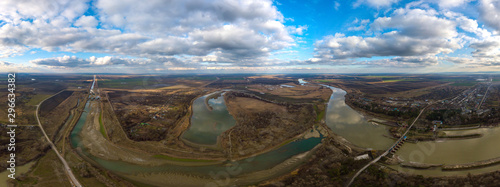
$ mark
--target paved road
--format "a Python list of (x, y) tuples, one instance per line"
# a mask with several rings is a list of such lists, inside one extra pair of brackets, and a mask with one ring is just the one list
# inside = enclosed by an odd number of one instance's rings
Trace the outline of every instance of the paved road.
[(61, 91), (50, 97), (45, 99), (38, 104), (35, 112), (38, 124), (42, 132), (49, 143), (51, 147), (63, 164), (64, 166), (65, 172), (68, 177), (69, 178), (72, 185), (73, 186), (82, 187), (82, 186), (76, 178), (66, 161), (60, 154), (56, 147), (50, 139), (44, 130), (43, 126), (42, 126), (38, 116), (39, 106), (46, 100), (62, 92), (63, 91)]
[(480, 108), (486, 98), (488, 92), (492, 84), (490, 82), (490, 84), (487, 89), (484, 95), (483, 96), (483, 97), (480, 103), (477, 108), (477, 109), (481, 109)]
[(378, 157), (373, 160), (362, 168), (355, 174), (347, 185), (348, 186), (350, 186), (357, 176), (360, 174), (367, 168), (371, 165), (375, 163), (380, 160), (380, 159), (388, 154), (391, 148), (397, 145), (402, 138), (406, 136), (406, 135), (418, 119), (426, 108), (431, 105), (427, 105), (429, 106), (423, 108), (413, 122), (408, 128), (405, 132), (400, 138), (398, 141), (397, 140), (393, 146), (392, 146), (382, 154)]

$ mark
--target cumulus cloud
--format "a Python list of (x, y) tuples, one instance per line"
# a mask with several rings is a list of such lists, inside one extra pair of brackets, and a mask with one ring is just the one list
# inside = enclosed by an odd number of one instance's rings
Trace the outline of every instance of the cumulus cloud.
[[(4, 24), (0, 25), (0, 57), (7, 57), (22, 53), (32, 48), (38, 48), (49, 51), (88, 52), (108, 53), (114, 55), (126, 55), (151, 59), (158, 58), (177, 58), (202, 57), (210, 54), (214, 54), (230, 63), (239, 64), (249, 63), (253, 58), (255, 63), (263, 57), (267, 57), (273, 52), (295, 45), (292, 34), (302, 35), (307, 26), (299, 26), (290, 31), (284, 24), (284, 17), (273, 4), (271, 0), (257, 0), (237, 1), (227, 0), (205, 1), (192, 0), (180, 1), (167, 1), (157, 0), (146, 3), (140, 3), (130, 0), (99, 0), (91, 3), (87, 0), (36, 1), (32, 0), (22, 1), (8, 0), (0, 2), (0, 19)], [(40, 66), (44, 63), (56, 65), (64, 60), (53, 60), (39, 61)], [(97, 15), (83, 15), (89, 8), (97, 10)], [(79, 63), (70, 58), (60, 65)], [(176, 60), (179, 62), (188, 60)]]
[(472, 0), (439, 0), (438, 3), (438, 5), (442, 8), (451, 8), (460, 6), (465, 4), (471, 1)]
[(93, 16), (84, 16), (86, 15), (82, 16), (76, 20), (74, 24), (75, 26), (84, 27), (96, 27), (98, 24), (98, 20)]
[(377, 60), (365, 61), (360, 61), (356, 62), (356, 64), (376, 66), (380, 66), (401, 67), (423, 67), (428, 66), (437, 65), (439, 61), (439, 58), (435, 56), (412, 56), (410, 57), (397, 57), (386, 59)]
[(500, 0), (480, 0), (479, 7), (479, 11), (481, 19), (488, 25), (495, 29), (496, 29), (497, 32), (500, 32)]
[(61, 57), (51, 58), (41, 59), (37, 59), (29, 62), (37, 65), (52, 66), (74, 67), (81, 66), (86, 66), (90, 64), (87, 60), (82, 59), (75, 56), (65, 56)]
[(476, 50), (472, 52), (472, 53), (474, 57), (493, 58), (500, 58), (500, 36), (494, 36), (496, 37), (491, 37), (483, 40), (471, 43), (470, 47)]
[(50, 1), (28, 0), (19, 1), (17, 0), (2, 0), (0, 3), (0, 20), (17, 24), (28, 18), (35, 19), (39, 19), (55, 23), (67, 23), (73, 20), (77, 17), (83, 14), (88, 8), (88, 0), (62, 0)]
[(315, 43), (316, 57), (329, 60), (352, 58), (383, 56), (404, 56), (393, 59), (389, 62), (402, 62), (409, 63), (413, 60), (418, 59), (425, 60), (434, 64), (435, 59), (415, 57), (416, 56), (428, 56), (442, 53), (445, 54), (450, 53), (463, 46), (463, 41), (461, 37), (457, 32), (455, 22), (438, 15), (436, 11), (432, 10), (412, 9), (398, 9), (389, 17), (379, 17), (370, 24), (370, 30), (374, 32), (374, 36), (365, 37), (359, 36), (349, 36), (339, 33), (327, 36)]
[(80, 67), (93, 67), (115, 65), (137, 66), (142, 65), (153, 63), (153, 61), (149, 59), (144, 59), (124, 58), (109, 56), (101, 57), (97, 57), (93, 56), (87, 59), (79, 58), (75, 56), (66, 56), (68, 55), (62, 57), (48, 58), (32, 60), (31, 59), (30, 63), (41, 66), (56, 67), (65, 67), (69, 68)]
[(453, 62), (452, 63), (465, 65), (469, 67), (500, 67), (500, 58), (480, 58), (462, 57), (444, 57), (442, 60), (449, 62)]
[(306, 25), (302, 25), (300, 26), (296, 26), (298, 27), (292, 26), (288, 26), (287, 28), (289, 29), (289, 33), (293, 34), (302, 35), (304, 34), (304, 30), (305, 32), (308, 28), (308, 26)]
[(365, 30), (365, 29), (367, 25), (370, 21), (371, 20), (366, 19), (360, 20), (356, 18), (351, 24), (356, 26), (349, 27), (348, 30), (349, 31), (356, 31)]
[(13, 64), (8, 62), (2, 61), (0, 61), (0, 66), (9, 66)]
[(18, 55), (24, 52), (27, 48), (20, 44), (18, 40), (15, 38), (5, 37), (7, 38), (0, 38), (0, 58), (4, 58), (6, 57)]

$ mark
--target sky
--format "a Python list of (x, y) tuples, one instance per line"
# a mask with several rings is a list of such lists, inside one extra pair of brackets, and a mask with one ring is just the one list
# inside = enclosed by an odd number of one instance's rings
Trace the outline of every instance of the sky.
[(145, 74), (194, 73), (419, 73), (500, 71), (500, 0), (424, 0), (416, 1), (394, 0), (312, 0), (308, 1), (290, 0), (151, 0), (145, 1), (125, 0), (1, 0), (0, 5), (0, 72), (61, 73), (122, 73)]

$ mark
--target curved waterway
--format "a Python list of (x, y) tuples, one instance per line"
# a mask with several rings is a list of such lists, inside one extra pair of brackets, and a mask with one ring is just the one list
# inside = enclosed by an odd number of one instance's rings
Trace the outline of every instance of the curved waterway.
[[(299, 154), (309, 151), (321, 142), (322, 137), (301, 138), (278, 148), (253, 157), (237, 161), (228, 161), (224, 163), (205, 166), (186, 166), (170, 164), (166, 164), (158, 166), (154, 166), (136, 165), (122, 161), (112, 160), (107, 160), (91, 155), (85, 147), (81, 143), (80, 133), (87, 119), (87, 115), (90, 111), (90, 103), (86, 103), (84, 111), (81, 116), (70, 136), (72, 146), (77, 149), (85, 156), (91, 159), (101, 166), (118, 174), (127, 175), (137, 175), (159, 173), (167, 173), (184, 174), (187, 176), (196, 176), (208, 179), (212, 178), (213, 174), (230, 171), (237, 169), (238, 172), (231, 172), (231, 178), (238, 177), (244, 175), (271, 169)], [(272, 173), (267, 173), (265, 177), (261, 177), (256, 182), (248, 179), (244, 179), (241, 181), (249, 181), (249, 183), (259, 182), (259, 181), (277, 177), (289, 171), (288, 167), (281, 167), (286, 168)], [(207, 108), (204, 102), (205, 98), (201, 97), (195, 101), (197, 105), (202, 107), (193, 110), (194, 119), (200, 117), (198, 111), (204, 111), (201, 115), (211, 115), (203, 107)], [(223, 102), (217, 103), (217, 99), (224, 99), (221, 97), (209, 102), (214, 112), (218, 110), (228, 112)], [(199, 129), (204, 130), (203, 123), (199, 123), (203, 128), (192, 128), (191, 130)], [(221, 115), (219, 117), (231, 118), (233, 116)], [(294, 160), (290, 165), (298, 164)], [(213, 136), (206, 136), (211, 139), (213, 140)], [(202, 142), (209, 142), (201, 138)], [(218, 107), (218, 105), (224, 105), (224, 107)]]
[[(233, 162), (229, 161), (224, 163), (205, 166), (185, 166), (170, 164), (155, 166), (136, 165), (121, 161), (104, 160), (89, 154), (85, 147), (81, 145), (80, 131), (84, 125), (90, 109), (89, 103), (87, 103), (83, 113), (71, 134), (71, 143), (74, 148), (79, 148), (83, 154), (105, 168), (125, 176), (158, 173), (168, 173), (183, 174), (187, 176), (198, 176), (209, 180), (213, 174), (238, 169), (236, 173), (231, 173), (230, 177), (233, 178), (271, 169), (289, 160), (293, 157), (309, 151), (321, 142), (322, 137), (313, 137), (306, 139), (302, 138), (268, 152), (249, 158)], [(388, 134), (387, 127), (370, 123), (360, 114), (345, 104), (345, 96), (346, 92), (338, 88), (328, 86), (333, 92), (327, 105), (326, 118), (327, 126), (335, 133), (343, 137), (352, 143), (360, 147), (385, 150), (395, 141), (383, 136)], [(500, 150), (494, 144), (500, 141), (500, 128), (486, 129), (483, 137), (475, 139), (447, 141), (443, 142), (431, 142), (436, 148), (430, 155), (425, 156), (424, 163), (431, 163), (441, 161), (452, 163), (461, 163), (481, 160), (500, 155)], [(234, 124), (232, 116), (228, 114), (225, 104), (222, 97), (211, 99), (207, 102), (212, 108), (207, 107), (204, 100), (208, 96), (203, 96), (194, 101), (193, 108), (192, 126), (187, 132), (194, 134), (184, 134), (184, 138), (190, 141), (206, 144), (212, 144), (216, 141), (217, 137), (224, 129), (228, 129)], [(239, 181), (250, 181), (247, 183), (254, 183), (279, 176), (293, 169), (289, 167), (278, 171), (267, 173), (265, 178), (253, 179), (243, 179)], [(420, 148), (419, 144), (406, 143), (397, 154), (409, 158), (413, 151)], [(390, 167), (411, 173), (417, 170), (411, 170), (397, 166)], [(203, 131), (212, 131), (206, 136), (198, 136)], [(431, 170), (418, 170), (420, 172), (438, 172)], [(212, 119), (206, 123), (204, 119)], [(488, 170), (498, 168), (494, 166)], [(302, 80), (302, 84), (308, 83)]]
[(394, 144), (394, 140), (385, 137), (382, 135), (389, 135), (387, 127), (382, 125), (375, 125), (367, 121), (362, 115), (351, 108), (345, 103), (345, 97), (346, 93), (344, 90), (337, 88), (328, 86), (333, 92), (327, 105), (326, 118), (326, 124), (334, 133), (343, 137), (355, 145), (365, 148), (371, 148), (375, 150), (383, 150), (387, 149)]
[(183, 133), (182, 138), (191, 142), (199, 144), (213, 145), (217, 143), (217, 139), (220, 134), (234, 126), (236, 123), (235, 119), (230, 115), (225, 104), (223, 93), (213, 93), (217, 94), (217, 98), (210, 98), (206, 103), (205, 100), (213, 94), (209, 94), (198, 98), (193, 102), (192, 109), (193, 113), (189, 129)]

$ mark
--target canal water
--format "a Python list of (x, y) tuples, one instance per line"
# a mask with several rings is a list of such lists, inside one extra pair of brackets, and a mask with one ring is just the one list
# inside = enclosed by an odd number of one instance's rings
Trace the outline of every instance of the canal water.
[(223, 97), (223, 93), (215, 93), (219, 95), (217, 98), (212, 98), (208, 100), (209, 107), (204, 100), (212, 94), (210, 94), (197, 98), (193, 103), (192, 109), (193, 113), (191, 120), (190, 128), (183, 133), (182, 138), (191, 142), (199, 144), (212, 145), (216, 144), (218, 136), (235, 125), (236, 123), (235, 119), (230, 115), (228, 111)]
[[(500, 141), (500, 128), (479, 128), (479, 129), (456, 131), (449, 131), (448, 134), (455, 134), (453, 135), (478, 133), (483, 135), (482, 137), (469, 139), (436, 141), (412, 143), (405, 143), (396, 154), (405, 161), (410, 161), (429, 164), (463, 164), (500, 157), (500, 150), (498, 144)], [(452, 175), (472, 173), (483, 173), (489, 171), (500, 170), (500, 165), (488, 167), (471, 170), (453, 171), (429, 170), (418, 170), (410, 171), (410, 169), (402, 168), (398, 166), (392, 168), (404, 171), (409, 171), (417, 174), (428, 175)]]

